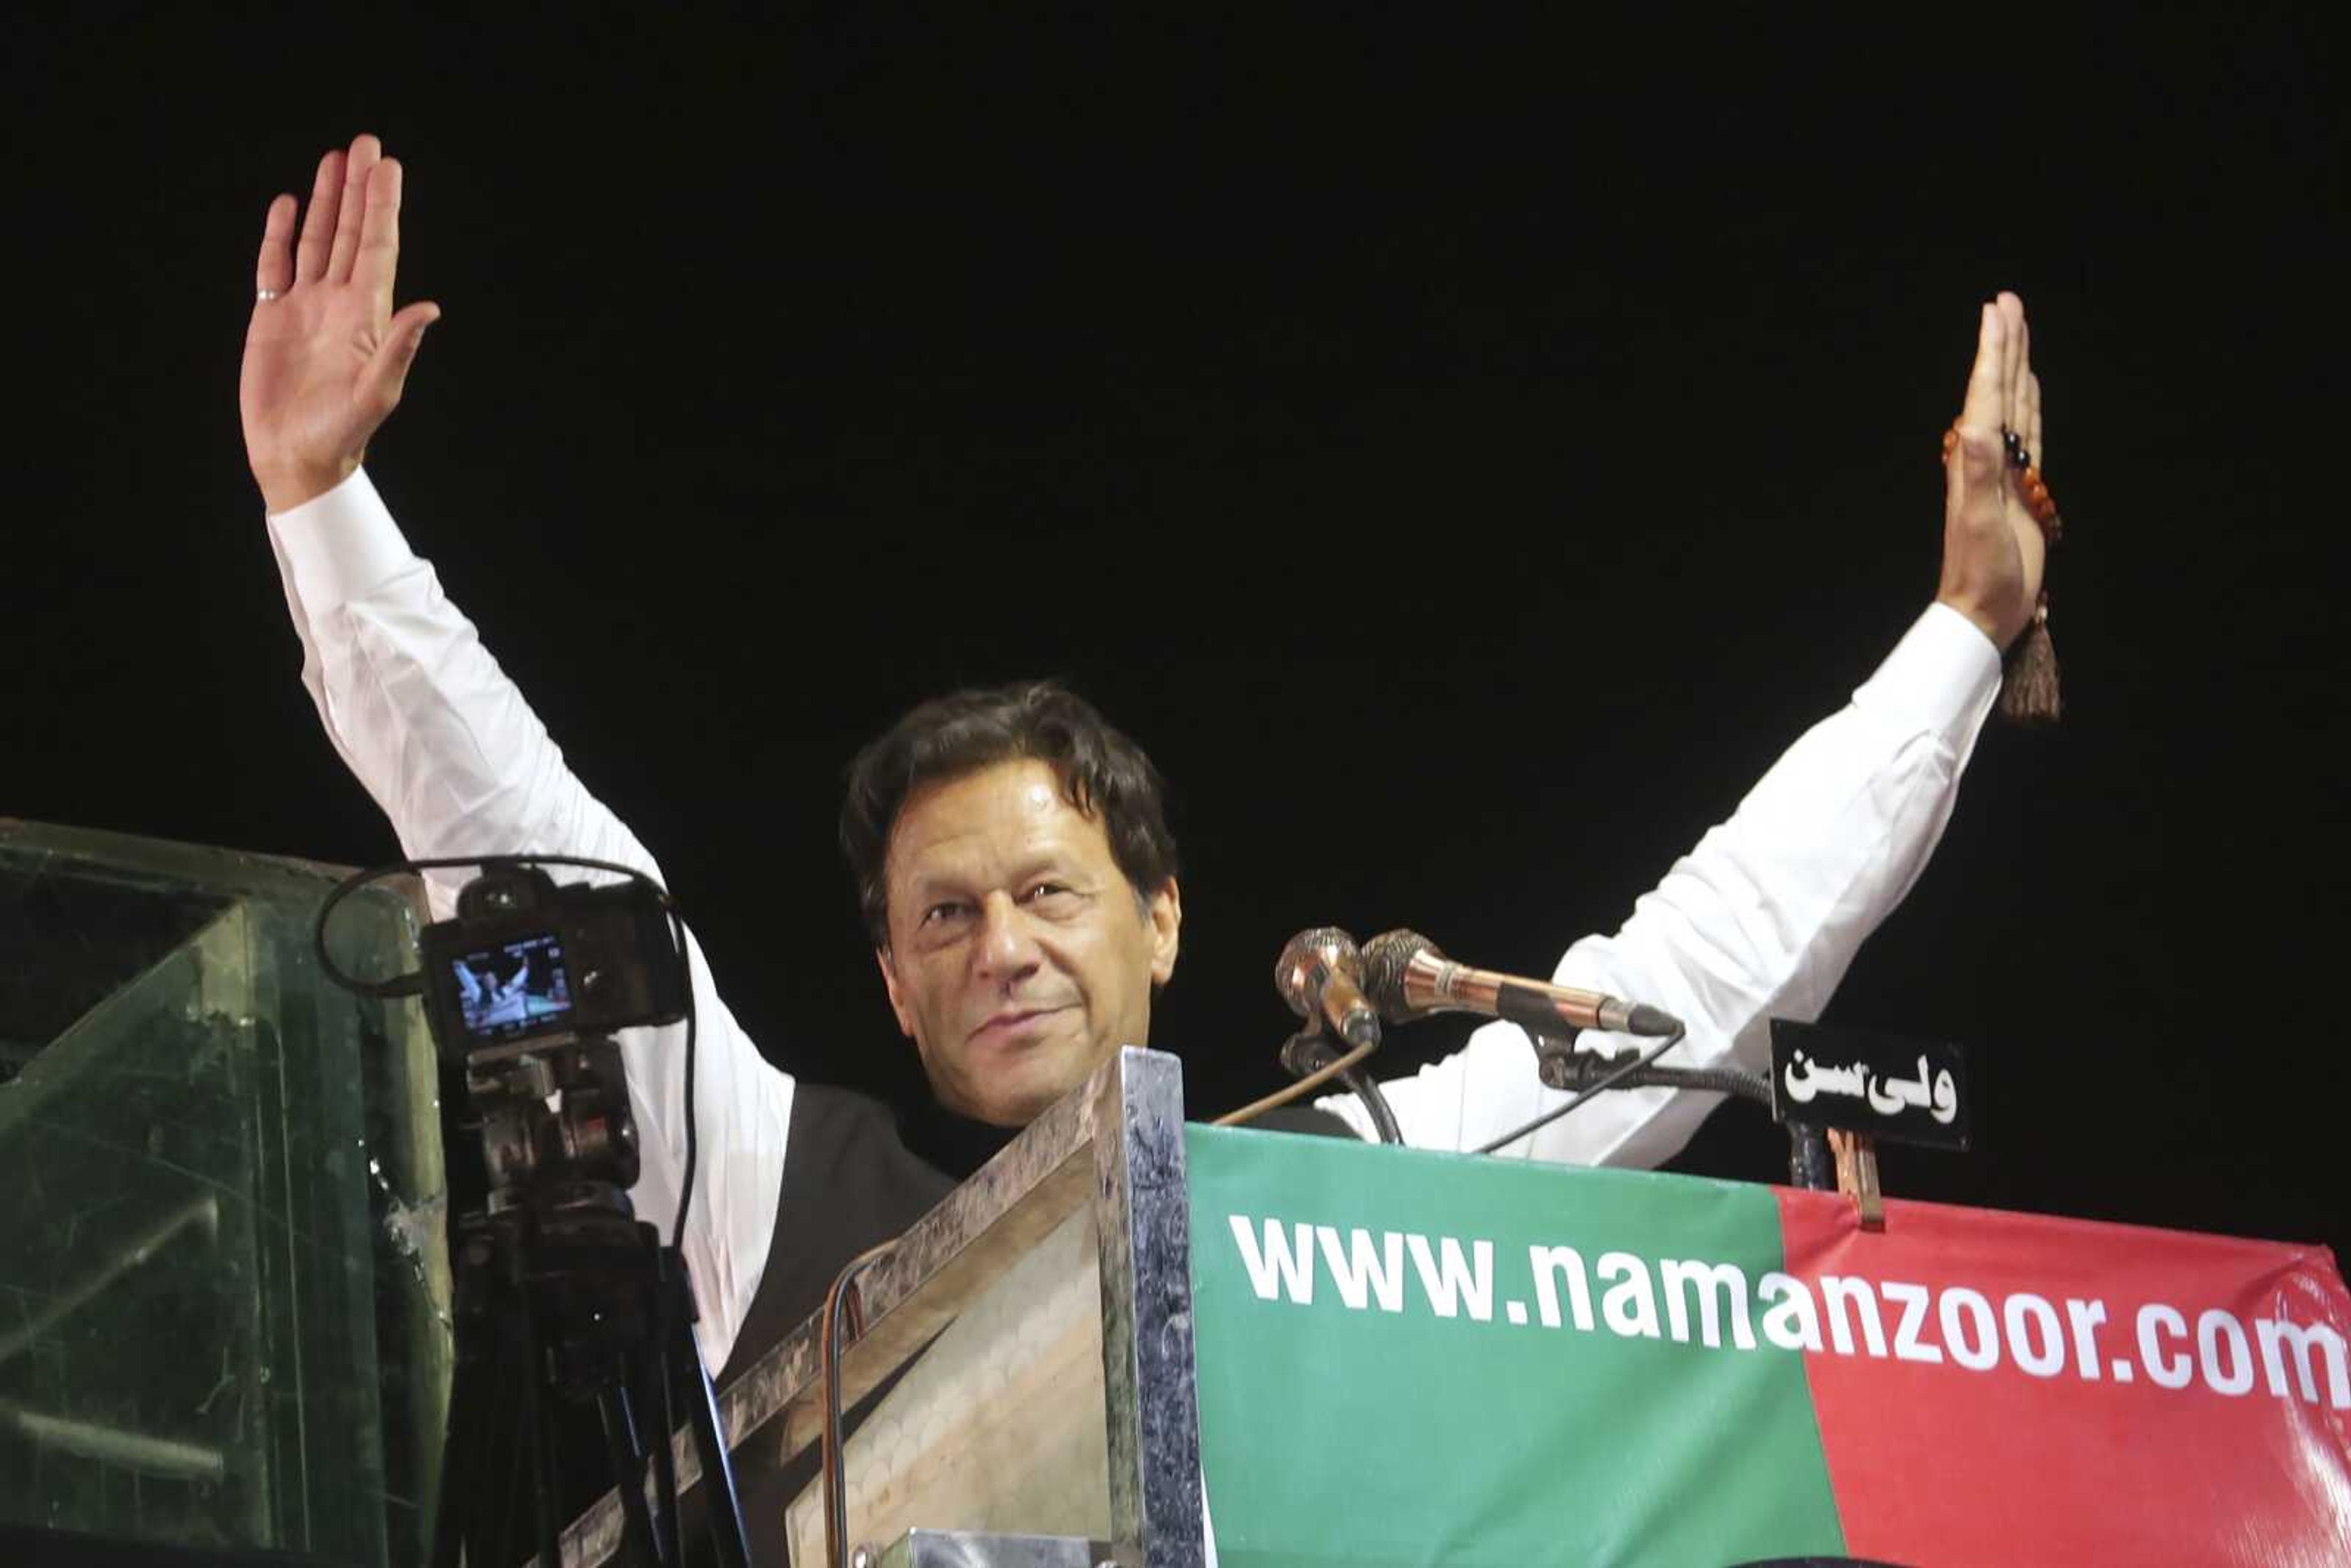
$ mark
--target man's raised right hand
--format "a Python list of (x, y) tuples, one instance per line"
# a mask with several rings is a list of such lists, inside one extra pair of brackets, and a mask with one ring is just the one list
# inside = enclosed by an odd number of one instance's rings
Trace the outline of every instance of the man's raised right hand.
[(358, 468), (372, 434), (397, 404), (424, 329), (440, 316), (438, 306), (422, 301), (392, 312), (402, 171), (397, 162), (382, 158), (378, 139), (362, 133), (347, 152), (331, 151), (322, 157), (298, 246), (294, 241), (298, 198), (280, 193), (268, 209), (256, 274), (257, 298), (248, 329), (241, 371), (240, 404), (249, 463), (270, 513), (284, 512), (331, 488)]

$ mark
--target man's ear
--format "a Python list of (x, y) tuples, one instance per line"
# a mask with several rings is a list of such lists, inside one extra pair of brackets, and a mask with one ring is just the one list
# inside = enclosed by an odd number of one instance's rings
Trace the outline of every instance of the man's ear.
[(915, 1033), (912, 1014), (903, 995), (891, 954), (887, 947), (876, 947), (874, 955), (883, 980), (889, 1002), (903, 1034), (909, 1039), (914, 1039)]
[(1150, 929), (1152, 947), (1151, 975), (1155, 987), (1165, 985), (1171, 979), (1179, 950), (1182, 916), (1180, 890), (1175, 878), (1168, 878), (1147, 898), (1144, 914)]

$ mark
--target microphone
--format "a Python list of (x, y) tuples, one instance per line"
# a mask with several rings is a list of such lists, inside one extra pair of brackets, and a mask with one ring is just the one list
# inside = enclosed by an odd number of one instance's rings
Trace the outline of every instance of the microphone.
[(1274, 967), (1275, 987), (1292, 1011), (1311, 1023), (1326, 1020), (1332, 1032), (1352, 1046), (1375, 1045), (1378, 1041), (1380, 1017), (1358, 984), (1359, 958), (1355, 942), (1347, 933), (1333, 927), (1320, 927), (1300, 932), (1283, 948)]
[(1390, 1022), (1405, 1022), (1443, 1010), (1467, 1011), (1510, 1020), (1535, 1031), (1572, 1029), (1662, 1037), (1681, 1031), (1681, 1022), (1658, 1009), (1590, 991), (1470, 967), (1448, 959), (1426, 937), (1406, 929), (1380, 934), (1365, 945), (1362, 959), (1364, 988), (1382, 1018)]

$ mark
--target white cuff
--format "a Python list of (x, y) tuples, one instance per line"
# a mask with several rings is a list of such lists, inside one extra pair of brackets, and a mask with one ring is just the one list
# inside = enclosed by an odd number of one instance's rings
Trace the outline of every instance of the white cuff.
[(2001, 675), (2001, 655), (1980, 628), (1961, 612), (1937, 602), (1929, 605), (1873, 675), (1853, 695), (1855, 706), (1903, 726), (1938, 734), (1956, 755), (1966, 757), (1997, 695)]
[(306, 503), (267, 518), (272, 536), (277, 540), (299, 601), (311, 613), (362, 597), (417, 559), (362, 468), (338, 485)]

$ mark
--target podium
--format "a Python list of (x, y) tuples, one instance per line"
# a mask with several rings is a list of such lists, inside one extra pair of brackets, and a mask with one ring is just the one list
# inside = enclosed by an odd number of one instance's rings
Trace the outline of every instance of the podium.
[[(1188, 1189), (1179, 1063), (1165, 1054), (1129, 1049), (1112, 1058), (906, 1233), (862, 1279), (865, 1330), (840, 1357), (841, 1400), (847, 1408), (892, 1383), (846, 1443), (847, 1536), (867, 1563), (1050, 1565), (1114, 1563), (1143, 1568), (1180, 1568), (1204, 1561), (1203, 1493), (1192, 1329)], [(774, 1347), (718, 1396), (740, 1466), (791, 1464), (817, 1443), (823, 1416), (821, 1313)], [(609, 1493), (564, 1533), (565, 1564), (586, 1568), (618, 1552), (622, 1521), (617, 1495)], [(823, 1563), (820, 1507), (812, 1487), (790, 1511), (794, 1563)], [(693, 1446), (674, 1442), (681, 1488), (699, 1477)]]

